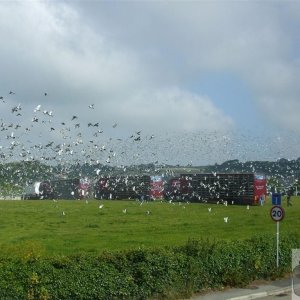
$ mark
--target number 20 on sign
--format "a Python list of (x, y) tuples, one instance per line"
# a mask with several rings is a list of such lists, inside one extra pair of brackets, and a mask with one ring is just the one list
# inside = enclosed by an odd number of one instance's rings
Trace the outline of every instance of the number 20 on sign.
[(284, 217), (284, 213), (285, 215), (284, 209), (280, 206), (275, 205), (275, 206), (272, 207), (270, 213), (272, 219), (277, 222), (281, 221)]

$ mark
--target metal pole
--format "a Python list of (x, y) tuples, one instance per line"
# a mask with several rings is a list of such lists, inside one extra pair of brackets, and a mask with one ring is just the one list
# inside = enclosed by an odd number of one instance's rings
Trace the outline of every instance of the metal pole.
[(277, 222), (277, 231), (276, 235), (277, 239), (276, 240), (277, 248), (276, 263), (277, 268), (279, 268), (279, 223), (281, 222), (277, 221), (276, 224)]

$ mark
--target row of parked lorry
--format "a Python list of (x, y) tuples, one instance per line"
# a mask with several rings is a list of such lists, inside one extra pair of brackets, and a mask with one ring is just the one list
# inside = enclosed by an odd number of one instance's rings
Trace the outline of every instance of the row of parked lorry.
[(267, 196), (266, 180), (265, 176), (252, 173), (199, 173), (195, 174), (182, 174), (169, 178), (161, 176), (140, 175), (102, 176), (93, 181), (78, 178), (72, 179), (62, 179), (48, 180), (35, 183), (26, 187), (25, 191), (22, 197), (24, 199), (78, 199), (89, 198), (119, 200), (131, 199), (146, 200), (165, 199), (171, 201), (211, 202), (228, 201), (237, 204), (257, 204)]
[(37, 199), (81, 199), (85, 198), (108, 199), (145, 199), (151, 200), (164, 198), (164, 181), (162, 176), (151, 176), (145, 175), (143, 176), (107, 176), (98, 178), (94, 181), (76, 178), (70, 179), (59, 179), (36, 182), (25, 187), (22, 197), (24, 200)]

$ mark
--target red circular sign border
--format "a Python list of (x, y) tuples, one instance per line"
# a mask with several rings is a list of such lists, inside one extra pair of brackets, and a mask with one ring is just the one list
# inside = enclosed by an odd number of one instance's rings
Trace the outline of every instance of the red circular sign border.
[[(274, 222), (279, 222), (283, 220), (285, 216), (285, 211), (283, 207), (278, 205), (274, 205), (270, 210), (270, 215), (271, 217)], [(272, 211), (274, 208), (278, 208), (277, 207), (281, 209), (282, 213), (282, 218), (279, 220), (274, 220), (272, 216)]]

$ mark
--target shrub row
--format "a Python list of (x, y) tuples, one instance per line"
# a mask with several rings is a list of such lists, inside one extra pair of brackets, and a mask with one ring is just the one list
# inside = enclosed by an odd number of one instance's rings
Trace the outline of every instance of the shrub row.
[(189, 298), (193, 293), (230, 286), (243, 286), (256, 279), (273, 279), (291, 271), (291, 249), (300, 247), (300, 237), (296, 235), (281, 236), (280, 247), (280, 268), (276, 268), (276, 243), (274, 237), (262, 235), (249, 239), (240, 241), (190, 240), (184, 246), (159, 249), (140, 249), (114, 253), (110, 252), (104, 252), (99, 255), (81, 254), (70, 256), (60, 256), (48, 258), (42, 257), (32, 251), (28, 254), (20, 256), (0, 257), (0, 299), (134, 299), (166, 299)]

